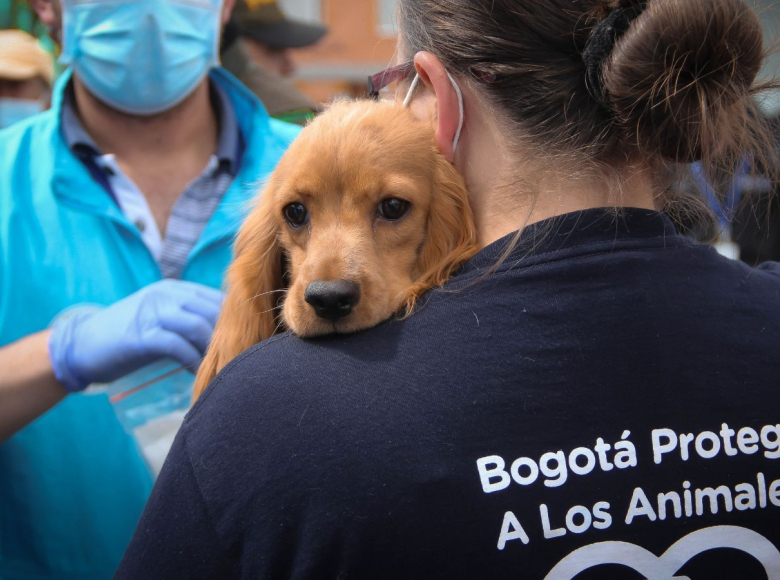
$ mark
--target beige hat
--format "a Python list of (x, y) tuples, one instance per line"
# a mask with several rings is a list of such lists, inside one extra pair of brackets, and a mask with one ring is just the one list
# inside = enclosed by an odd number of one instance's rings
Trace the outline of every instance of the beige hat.
[(39, 45), (37, 39), (25, 32), (18, 30), (0, 30), (0, 79), (19, 81), (27, 80), (39, 77), (51, 86), (53, 80), (54, 70), (53, 58)]

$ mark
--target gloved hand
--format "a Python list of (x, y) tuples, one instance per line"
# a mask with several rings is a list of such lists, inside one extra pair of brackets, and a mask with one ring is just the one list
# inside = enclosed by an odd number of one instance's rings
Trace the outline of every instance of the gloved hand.
[(55, 325), (49, 340), (49, 354), (56, 377), (69, 392), (79, 392), (90, 384), (110, 382), (164, 357), (172, 357), (195, 372), (209, 343), (223, 298), (223, 293), (199, 284), (175, 280), (164, 280), (148, 286), (103, 310), (79, 313)]

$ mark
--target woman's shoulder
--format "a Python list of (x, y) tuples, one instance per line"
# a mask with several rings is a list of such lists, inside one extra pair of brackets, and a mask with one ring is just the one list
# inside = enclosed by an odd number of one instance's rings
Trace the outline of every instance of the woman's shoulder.
[[(574, 381), (580, 374), (576, 367), (566, 367), (572, 350), (594, 350), (589, 356), (596, 361), (639, 340), (647, 352), (667, 353), (681, 323), (704, 345), (736, 334), (753, 346), (744, 355), (750, 357), (769, 348), (767, 335), (779, 328), (780, 263), (769, 263), (756, 268), (718, 256), (714, 250), (693, 244), (666, 245), (570, 255), (525, 267), (519, 263), (482, 279), (467, 271), (463, 282), (425, 295), (414, 314), (405, 320), (391, 320), (357, 334), (304, 339), (286, 332), (254, 346), (226, 366), (188, 416), (188, 423), (220, 421), (228, 414), (233, 425), (261, 420), (295, 430), (308, 405), (331, 409), (336, 415), (359, 416), (363, 411), (352, 404), (368, 392), (368, 401), (383, 389), (392, 389), (415, 401), (420, 393), (416, 386), (442, 386), (454, 381), (467, 391), (506, 373), (532, 378), (546, 368), (562, 366)], [(634, 337), (635, 328), (656, 329)], [(731, 330), (723, 334), (724, 323)]]
[(220, 414), (227, 410), (235, 410), (238, 417), (246, 410), (254, 407), (265, 409), (271, 407), (279, 409), (316, 394), (323, 384), (334, 384), (333, 392), (337, 392), (339, 383), (343, 383), (350, 372), (375, 359), (374, 354), (378, 352), (388, 353), (403, 332), (404, 321), (387, 321), (374, 328), (353, 335), (333, 335), (310, 339), (304, 339), (290, 332), (285, 332), (253, 346), (228, 364), (212, 382), (188, 415), (187, 422), (204, 421), (214, 413)]
[(780, 262), (765, 262), (756, 267), (755, 270), (761, 274), (766, 276), (768, 280), (773, 281), (780, 284)]

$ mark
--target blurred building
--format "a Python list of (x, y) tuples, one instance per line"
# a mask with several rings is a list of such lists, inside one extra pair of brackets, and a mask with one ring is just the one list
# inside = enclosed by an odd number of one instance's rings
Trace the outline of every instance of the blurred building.
[(316, 101), (325, 102), (338, 95), (361, 96), (365, 94), (366, 80), (368, 76), (390, 66), (396, 47), (395, 37), (396, 33), (395, 21), (397, 0), (280, 0), (280, 4), (290, 17), (325, 24), (329, 29), (328, 35), (314, 47), (296, 51), (295, 58), (299, 66), (295, 82)]

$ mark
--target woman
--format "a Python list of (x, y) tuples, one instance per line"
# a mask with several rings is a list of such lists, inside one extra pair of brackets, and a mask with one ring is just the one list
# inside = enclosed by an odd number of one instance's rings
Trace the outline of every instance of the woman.
[(353, 336), (306, 342), (286, 334), (252, 348), (226, 370), (188, 417), (117, 577), (121, 578), (672, 578), (774, 578), (780, 576), (780, 457), (779, 393), (780, 270), (775, 264), (753, 271), (677, 234), (665, 211), (691, 205), (664, 192), (671, 164), (700, 160), (714, 171), (762, 149), (762, 128), (750, 105), (763, 55), (758, 15), (741, 0), (661, 0), (613, 2), (557, 0), (401, 0), (401, 51), (420, 76), (408, 99), (416, 116), (433, 120), (438, 146), (466, 178), (484, 249), (412, 317)]

